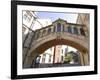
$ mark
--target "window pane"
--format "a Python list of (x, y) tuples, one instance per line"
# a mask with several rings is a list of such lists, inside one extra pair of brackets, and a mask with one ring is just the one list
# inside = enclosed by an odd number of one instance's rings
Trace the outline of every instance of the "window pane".
[(85, 36), (85, 33), (82, 27), (81, 29), (80, 27), (80, 31), (81, 35)]
[(51, 33), (51, 28), (49, 28), (48, 31), (48, 33)]
[(78, 30), (75, 26), (73, 29), (74, 30), (74, 34), (78, 34)]
[(43, 30), (42, 34), (43, 36), (46, 35), (46, 30)]
[(25, 13), (23, 17), (26, 21), (27, 18), (27, 15)]
[(68, 28), (68, 32), (71, 33), (72, 33), (71, 27), (69, 26)]
[(57, 25), (57, 32), (60, 32), (61, 30), (61, 24), (59, 22)]

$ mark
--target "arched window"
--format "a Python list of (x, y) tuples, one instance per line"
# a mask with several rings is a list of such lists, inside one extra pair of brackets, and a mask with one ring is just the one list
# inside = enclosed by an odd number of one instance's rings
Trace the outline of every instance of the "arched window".
[(80, 31), (81, 35), (85, 36), (85, 33), (83, 28), (80, 28)]
[(51, 28), (49, 28), (48, 31), (48, 33), (51, 33)]
[(46, 30), (44, 29), (42, 33), (43, 36), (46, 35)]
[(74, 30), (74, 34), (78, 35), (78, 30), (75, 26), (73, 29)]
[(69, 25), (68, 30), (68, 32), (71, 33), (72, 33), (72, 32), (71, 28), (72, 29)]
[(57, 25), (57, 32), (60, 32), (61, 30), (61, 24), (59, 22)]

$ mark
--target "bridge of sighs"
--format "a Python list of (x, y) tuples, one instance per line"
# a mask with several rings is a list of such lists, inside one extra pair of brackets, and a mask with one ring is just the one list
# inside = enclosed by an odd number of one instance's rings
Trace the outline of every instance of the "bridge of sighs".
[[(69, 23), (64, 20), (60, 19), (57, 20), (50, 25), (47, 26), (40, 29), (38, 29), (35, 31), (29, 33), (30, 35), (26, 41), (24, 42), (23, 49), (23, 64), (25, 68), (29, 68), (32, 64), (32, 62), (36, 57), (37, 55), (41, 54), (47, 49), (53, 46), (58, 45), (67, 45), (71, 46), (75, 48), (80, 52), (81, 64), (84, 65), (88, 65), (89, 63), (89, 34), (88, 30), (86, 26), (82, 24)], [(27, 45), (28, 47), (28, 48), (26, 47)], [(29, 45), (31, 46), (28, 46)]]

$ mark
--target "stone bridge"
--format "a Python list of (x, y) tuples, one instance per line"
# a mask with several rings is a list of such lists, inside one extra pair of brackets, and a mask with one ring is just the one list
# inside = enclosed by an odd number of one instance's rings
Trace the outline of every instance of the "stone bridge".
[(85, 25), (81, 24), (67, 23), (65, 20), (59, 19), (57, 20), (50, 25), (37, 30), (34, 32), (34, 36), (32, 40), (31, 41), (31, 45), (27, 53), (26, 53), (27, 55), (23, 57), (24, 63), (23, 62), (24, 67), (26, 67), (27, 68), (31, 66), (32, 62), (36, 57), (37, 55), (41, 54), (46, 50), (51, 47), (57, 45), (67, 45), (71, 46), (75, 48), (80, 52), (81, 62), (82, 65), (88, 65), (89, 63), (89, 36), (88, 32), (89, 34), (87, 27), (86, 29)]

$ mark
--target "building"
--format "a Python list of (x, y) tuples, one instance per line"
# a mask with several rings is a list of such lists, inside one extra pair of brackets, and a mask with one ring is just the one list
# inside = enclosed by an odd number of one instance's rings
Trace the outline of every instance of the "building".
[[(82, 28), (84, 29), (85, 35), (87, 36), (87, 40), (89, 40), (90, 37), (89, 37), (89, 29), (90, 29), (90, 15), (85, 13), (80, 13), (78, 14), (77, 21), (76, 22), (77, 24), (82, 24), (86, 26)], [(89, 56), (90, 56), (90, 53), (89, 53), (90, 51), (88, 51), (86, 54), (84, 54), (84, 57), (82, 55), (80, 56), (81, 58), (80, 59), (83, 59), (85, 63), (86, 62), (87, 65), (89, 65), (90, 63), (89, 62), (90, 62), (90, 57)], [(80, 53), (80, 52), (79, 52)], [(83, 59), (84, 58), (84, 59)], [(82, 60), (81, 61), (82, 61)]]
[(67, 54), (67, 50), (68, 46), (66, 45), (59, 45), (52, 47), (47, 50), (42, 54), (39, 56), (41, 56), (40, 61), (40, 63), (63, 63), (64, 61), (64, 57), (66, 52)]
[(81, 24), (87, 25), (86, 26), (88, 29), (90, 25), (90, 23), (89, 25), (90, 21), (90, 15), (85, 13), (79, 13), (77, 19), (76, 23)]
[[(41, 25), (43, 23), (39, 21), (39, 20), (38, 18), (38, 22), (40, 26), (41, 24), (40, 29), (33, 30), (35, 31), (32, 32), (36, 34), (35, 35), (33, 39), (32, 38), (28, 38), (27, 42), (25, 43), (30, 42), (31, 44), (29, 51), (30, 52), (25, 51), (27, 55), (25, 60), (22, 60), (26, 62), (25, 63), (24, 67), (25, 67), (29, 68), (33, 61), (34, 60), (38, 57), (40, 57), (39, 62), (42, 63), (63, 63), (63, 61), (64, 53), (67, 52), (68, 49), (65, 48), (65, 51), (64, 48), (63, 50), (61, 45), (68, 45), (73, 47), (79, 50), (81, 54), (80, 57), (81, 55), (81, 64), (84, 65), (88, 65), (88, 59), (87, 54), (89, 53), (88, 50), (89, 47), (88, 43), (89, 45), (88, 38), (88, 31), (87, 31), (88, 29), (85, 24), (77, 23), (78, 24), (74, 23), (69, 23), (65, 20), (59, 18), (50, 25), (45, 26)], [(50, 47), (54, 46), (53, 49), (50, 48)], [(52, 50), (46, 50), (49, 48)], [(28, 41), (31, 39), (33, 41)], [(78, 23), (78, 20), (77, 21)], [(47, 22), (46, 23), (47, 25)], [(57, 45), (59, 46), (56, 46)]]
[(51, 48), (47, 50), (42, 54), (39, 56), (41, 56), (40, 61), (41, 64), (44, 63), (42, 64), (47, 63), (52, 63), (53, 61), (53, 50), (52, 49), (54, 48)]
[(90, 20), (90, 15), (85, 13), (79, 13), (77, 19), (76, 23), (78, 24), (82, 24), (86, 26), (84, 28), (86, 36), (89, 37), (89, 32)]
[[(31, 43), (29, 46), (29, 42), (31, 42), (31, 39), (34, 34), (34, 32), (32, 31), (34, 31), (41, 28), (45, 27), (52, 24), (51, 20), (49, 19), (40, 19), (36, 17), (38, 17), (35, 12), (29, 11), (23, 11), (23, 21), (22, 32), (23, 46), (23, 55), (25, 58), (25, 53), (26, 55), (29, 49), (27, 48), (30, 47)], [(38, 60), (40, 60), (40, 63), (51, 63), (55, 62), (53, 63), (61, 62), (61, 55), (60, 57), (61, 50), (61, 46), (55, 46), (55, 48), (53, 47), (49, 49), (42, 54), (40, 56)], [(55, 61), (53, 56), (55, 55), (53, 54), (54, 52), (54, 48), (56, 51), (55, 56)], [(24, 61), (24, 58), (23, 59)]]

